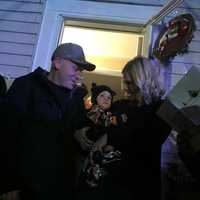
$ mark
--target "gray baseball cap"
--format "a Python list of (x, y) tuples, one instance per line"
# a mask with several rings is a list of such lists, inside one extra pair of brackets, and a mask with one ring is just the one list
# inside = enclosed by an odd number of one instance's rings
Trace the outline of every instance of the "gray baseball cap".
[(62, 43), (64, 44), (60, 44), (55, 50), (52, 55), (52, 60), (56, 58), (57, 57), (70, 60), (71, 61), (84, 69), (88, 71), (93, 71), (96, 67), (95, 65), (91, 63), (86, 61), (84, 53), (82, 47), (76, 44), (72, 43)]

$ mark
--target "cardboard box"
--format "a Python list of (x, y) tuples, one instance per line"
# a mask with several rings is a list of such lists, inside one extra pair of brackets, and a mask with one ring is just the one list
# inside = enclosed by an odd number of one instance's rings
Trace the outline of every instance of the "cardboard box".
[(169, 93), (166, 99), (159, 109), (157, 113), (159, 117), (166, 121), (173, 129), (182, 134), (187, 134), (190, 143), (192, 147), (195, 152), (200, 150), (200, 69), (196, 67), (192, 67), (188, 72), (173, 88)]
[(164, 120), (174, 129), (179, 132), (190, 129), (191, 128), (194, 126), (199, 126), (200, 124), (200, 107), (195, 105), (193, 106), (189, 106), (186, 108), (182, 108), (180, 109), (175, 106), (172, 102), (166, 99), (157, 112), (157, 114)]

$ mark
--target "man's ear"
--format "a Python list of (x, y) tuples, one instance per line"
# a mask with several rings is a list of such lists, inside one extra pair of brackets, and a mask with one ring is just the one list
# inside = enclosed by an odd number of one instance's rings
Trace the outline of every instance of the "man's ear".
[(54, 66), (55, 71), (56, 70), (59, 70), (61, 66), (61, 60), (59, 58), (55, 58), (52, 62)]

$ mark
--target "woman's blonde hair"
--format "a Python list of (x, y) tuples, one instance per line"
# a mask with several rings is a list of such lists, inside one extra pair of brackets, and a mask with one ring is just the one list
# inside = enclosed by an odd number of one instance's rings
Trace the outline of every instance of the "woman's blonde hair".
[(139, 96), (141, 96), (137, 98), (142, 98), (144, 101), (144, 103), (149, 104), (162, 98), (166, 91), (162, 80), (163, 80), (162, 74), (160, 72), (160, 66), (158, 65), (159, 66), (152, 65), (151, 60), (145, 57), (139, 56), (138, 56), (128, 62), (124, 67), (122, 71), (123, 75), (127, 74), (130, 76), (131, 80), (139, 89)]

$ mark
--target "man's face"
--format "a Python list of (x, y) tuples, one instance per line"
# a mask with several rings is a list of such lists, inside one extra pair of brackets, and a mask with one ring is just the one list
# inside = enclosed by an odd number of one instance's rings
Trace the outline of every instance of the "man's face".
[(61, 59), (59, 57), (56, 63), (56, 67), (58, 74), (58, 78), (61, 86), (65, 87), (69, 89), (72, 89), (77, 86), (77, 83), (81, 81), (82, 69), (79, 67), (74, 63), (69, 60), (65, 59)]
[(98, 95), (96, 101), (97, 99), (97, 104), (104, 110), (106, 110), (110, 108), (111, 106), (112, 98), (111, 94), (107, 91), (103, 91)]

